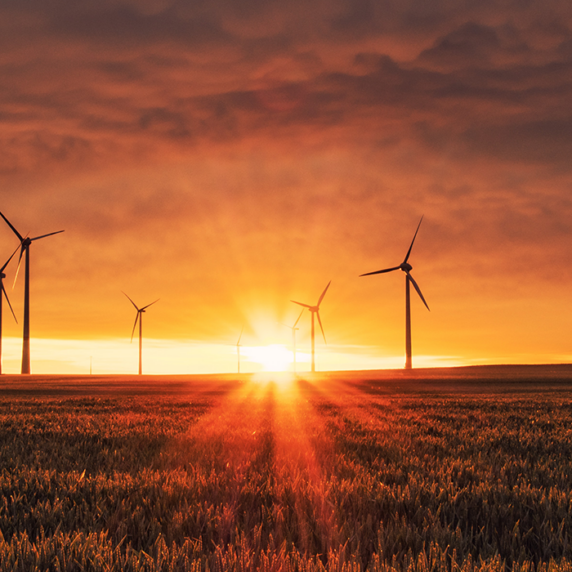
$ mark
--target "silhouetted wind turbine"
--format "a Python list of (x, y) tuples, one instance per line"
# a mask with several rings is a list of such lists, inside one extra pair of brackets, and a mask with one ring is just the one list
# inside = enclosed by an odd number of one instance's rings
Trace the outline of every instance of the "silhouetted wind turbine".
[(367, 276), (371, 275), (391, 272), (399, 269), (406, 273), (406, 358), (405, 369), (412, 369), (411, 321), (410, 298), (410, 283), (412, 283), (419, 296), (429, 311), (429, 306), (425, 300), (418, 285), (411, 275), (412, 266), (408, 262), (409, 257), (420, 226), (424, 216), (422, 216), (404, 260), (399, 266), (385, 269), (360, 275), (361, 276)]
[(2, 372), (2, 292), (4, 295), (17, 324), (17, 320), (12, 307), (8, 298), (3, 282), (3, 280), (6, 276), (4, 273), (5, 268), (12, 259), (15, 254), (20, 247), (17, 247), (16, 249), (4, 265), (0, 269), (0, 290), (1, 288), (0, 297), (0, 375)]
[(137, 323), (139, 320), (139, 370), (138, 372), (140, 376), (142, 373), (142, 315), (146, 310), (147, 308), (156, 303), (159, 299), (141, 308), (139, 308), (127, 294), (123, 292), (124, 294), (129, 300), (133, 305), (137, 311), (136, 318), (132, 332), (131, 340), (132, 342)]
[(241, 373), (240, 368), (240, 363), (241, 365), (240, 358), (240, 349), (241, 345), (240, 343), (244, 328), (244, 325), (241, 329), (241, 331), (236, 345), (237, 349), (238, 369), (238, 374), (240, 374)]
[(24, 308), (23, 341), (22, 365), (21, 374), (30, 374), (30, 290), (29, 286), (30, 278), (30, 246), (32, 242), (43, 238), (64, 232), (64, 230), (54, 232), (32, 238), (22, 236), (0, 211), (1, 216), (20, 240), (20, 254), (18, 266), (17, 275), (19, 270), (23, 254), (25, 253), (25, 285)]
[(281, 322), (278, 322), (282, 325), (291, 329), (292, 331), (293, 358), (293, 370), (295, 374), (296, 372), (296, 331), (300, 329), (296, 327), (296, 326), (300, 319), (304, 311), (303, 309), (295, 322), (293, 326), (289, 326)]
[(316, 305), (313, 306), (292, 300), (290, 301), (306, 308), (310, 311), (311, 315), (311, 371), (315, 373), (315, 335), (314, 316), (316, 315), (322, 332), (325, 344), (326, 342), (327, 344), (324, 332), (319, 313), (319, 308), (322, 301), (332, 281), (330, 281), (320, 296)]

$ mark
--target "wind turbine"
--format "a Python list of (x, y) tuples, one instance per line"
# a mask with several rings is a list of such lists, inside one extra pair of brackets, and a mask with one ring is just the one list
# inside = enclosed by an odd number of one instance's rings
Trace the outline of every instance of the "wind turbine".
[(241, 373), (240, 368), (240, 349), (241, 345), (240, 343), (244, 328), (244, 325), (241, 329), (241, 331), (236, 345), (237, 349), (238, 369), (238, 374), (240, 374)]
[(159, 299), (141, 308), (139, 308), (127, 294), (123, 292), (124, 294), (129, 300), (133, 305), (137, 311), (136, 318), (132, 332), (131, 342), (132, 341), (137, 323), (139, 320), (139, 370), (138, 372), (140, 376), (142, 373), (142, 315), (146, 310), (147, 308), (156, 303)]
[(23, 341), (22, 363), (21, 374), (30, 374), (30, 290), (29, 286), (30, 280), (30, 246), (32, 242), (43, 238), (64, 232), (64, 230), (54, 232), (32, 238), (22, 236), (0, 211), (0, 215), (5, 221), (16, 235), (20, 241), (20, 255), (18, 264), (17, 277), (22, 258), (25, 252), (25, 285), (24, 308)]
[(2, 360), (1, 362), (2, 355), (2, 291), (4, 295), (17, 324), (17, 320), (12, 307), (8, 298), (3, 282), (3, 280), (7, 275), (3, 273), (6, 267), (20, 247), (17, 247), (6, 263), (0, 268), (0, 290), (1, 288), (0, 297), (0, 374), (2, 374)]
[(289, 326), (281, 322), (278, 322), (282, 325), (292, 330), (292, 335), (293, 355), (293, 370), (295, 374), (296, 372), (296, 332), (300, 329), (296, 327), (304, 311), (303, 309), (295, 322), (293, 326)]
[(408, 262), (409, 257), (420, 226), (424, 216), (422, 216), (408, 251), (403, 262), (398, 266), (360, 275), (361, 276), (366, 276), (391, 272), (397, 270), (402, 270), (406, 276), (406, 358), (405, 369), (412, 369), (411, 324), (410, 295), (410, 283), (413, 285), (419, 296), (429, 311), (429, 306), (425, 300), (418, 285), (411, 275), (412, 266)]
[(324, 332), (319, 313), (319, 308), (322, 301), (332, 281), (330, 281), (320, 296), (316, 305), (313, 306), (292, 300), (290, 301), (301, 306), (308, 308), (311, 314), (311, 371), (315, 373), (315, 333), (314, 316), (316, 315), (322, 332), (325, 344), (326, 342), (327, 344)]

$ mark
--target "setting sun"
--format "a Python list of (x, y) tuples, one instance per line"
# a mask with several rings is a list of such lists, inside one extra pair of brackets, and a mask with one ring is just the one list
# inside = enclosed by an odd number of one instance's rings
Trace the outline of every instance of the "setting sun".
[(244, 347), (242, 351), (248, 360), (262, 365), (264, 371), (279, 372), (288, 371), (291, 367), (293, 360), (292, 352), (283, 345), (279, 344), (273, 344), (265, 346)]

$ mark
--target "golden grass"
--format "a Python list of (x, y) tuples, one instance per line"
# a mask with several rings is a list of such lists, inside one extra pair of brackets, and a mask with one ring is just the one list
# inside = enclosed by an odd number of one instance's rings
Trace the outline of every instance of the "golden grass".
[(280, 382), (248, 376), (106, 377), (35, 377), (3, 376), (0, 388), (0, 570), (383, 570), (387, 571), (568, 570), (572, 561), (572, 367), (560, 366), (535, 368), (466, 368), (446, 370), (320, 374)]

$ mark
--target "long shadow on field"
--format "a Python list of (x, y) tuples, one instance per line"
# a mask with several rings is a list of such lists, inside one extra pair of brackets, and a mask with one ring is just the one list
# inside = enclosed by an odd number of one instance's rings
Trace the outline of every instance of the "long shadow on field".
[(153, 401), (134, 399), (130, 400), (90, 399), (3, 402), (0, 406), (0, 461), (5, 469), (12, 470), (19, 467), (48, 471), (53, 470), (64, 472), (75, 471), (96, 474), (117, 472), (136, 473), (146, 468), (160, 468), (161, 462), (159, 458), (167, 442), (193, 425), (214, 405), (212, 400), (179, 401), (173, 400)]

